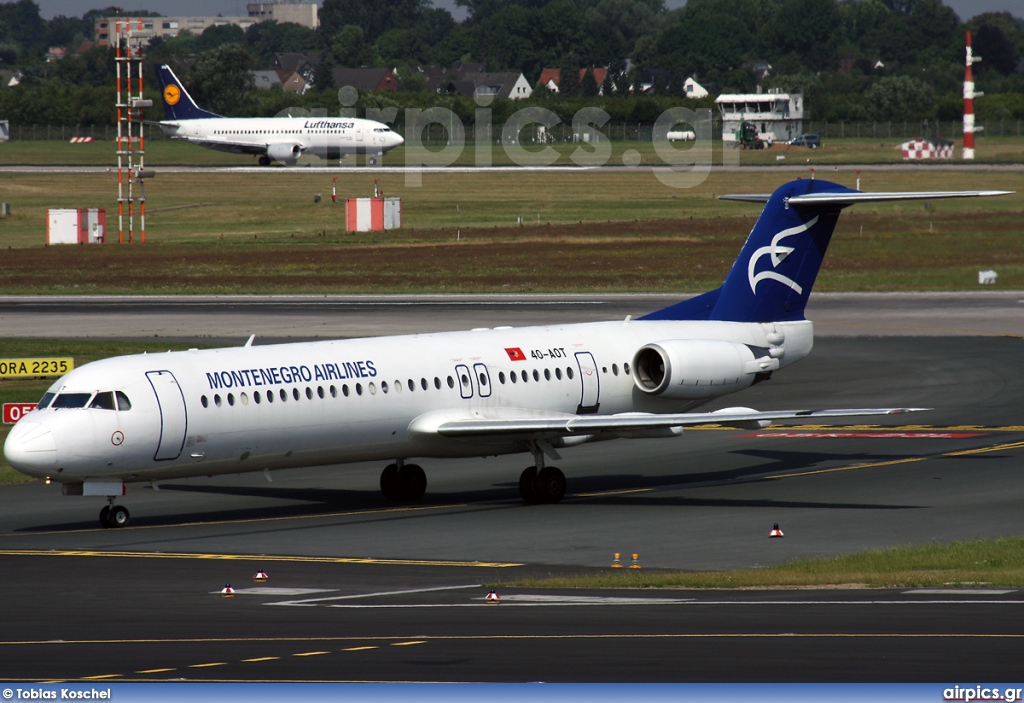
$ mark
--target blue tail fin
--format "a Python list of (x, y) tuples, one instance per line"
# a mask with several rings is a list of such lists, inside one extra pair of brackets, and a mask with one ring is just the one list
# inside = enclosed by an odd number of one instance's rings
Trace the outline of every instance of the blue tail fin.
[(222, 116), (203, 110), (196, 105), (184, 87), (177, 78), (169, 66), (162, 64), (156, 66), (156, 72), (161, 88), (166, 120), (186, 120), (208, 118), (218, 118)]
[[(783, 185), (769, 196), (741, 196), (736, 199), (766, 202), (764, 209), (722, 286), (713, 291), (647, 315), (643, 319), (694, 319), (754, 322), (800, 320), (827, 248), (841, 208), (850, 203), (838, 202), (832, 195), (861, 193), (841, 185), (821, 180), (796, 180)], [(824, 196), (815, 201), (796, 204), (790, 202), (792, 198), (809, 194)]]

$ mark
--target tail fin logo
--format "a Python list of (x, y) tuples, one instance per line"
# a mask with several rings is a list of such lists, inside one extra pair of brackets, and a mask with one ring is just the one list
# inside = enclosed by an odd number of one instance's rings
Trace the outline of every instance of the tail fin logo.
[(166, 86), (163, 92), (163, 99), (165, 104), (173, 106), (179, 102), (181, 95), (181, 90), (175, 85), (171, 84)]
[[(784, 239), (805, 232), (816, 224), (818, 220), (818, 215), (800, 226), (782, 230), (773, 237), (770, 245), (758, 248), (752, 255), (748, 264), (748, 279), (752, 293), (756, 294), (757, 283), (767, 279), (774, 280), (787, 286), (798, 294), (802, 294), (802, 287), (792, 279), (774, 270), (794, 251), (795, 247), (781, 246), (780, 242)], [(755, 274), (758, 261), (765, 255), (771, 255), (772, 269)]]

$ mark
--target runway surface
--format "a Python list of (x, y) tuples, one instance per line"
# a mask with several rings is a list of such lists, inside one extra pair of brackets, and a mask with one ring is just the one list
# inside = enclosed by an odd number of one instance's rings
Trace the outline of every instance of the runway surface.
[[(96, 528), (101, 499), (63, 498), (58, 488), (35, 484), (0, 487), (0, 567), (6, 575), (0, 677), (9, 680), (91, 680), (740, 681), (1008, 681), (1018, 678), (1024, 647), (1024, 590), (983, 588), (947, 593), (847, 590), (762, 592), (563, 591), (499, 585), (500, 606), (482, 601), (490, 586), (529, 577), (608, 570), (615, 552), (649, 570), (746, 568), (885, 546), (1024, 534), (1024, 460), (1022, 294), (944, 297), (818, 298), (808, 315), (820, 320), (814, 354), (770, 381), (724, 402), (766, 409), (887, 405), (933, 407), (927, 414), (887, 418), (882, 426), (801, 426), (763, 431), (688, 430), (681, 439), (612, 442), (566, 450), (559, 465), (569, 478), (569, 496), (559, 505), (523, 506), (515, 486), (524, 457), (422, 462), (429, 478), (427, 496), (418, 506), (395, 508), (378, 496), (379, 464), (275, 472), (269, 484), (260, 474), (167, 482), (158, 489), (131, 486), (124, 502), (133, 513), (133, 526), (119, 531)], [(216, 327), (241, 313), (272, 337), (290, 337), (317, 324), (328, 329), (408, 331), (410, 325), (516, 324), (506, 319), (611, 317), (652, 308), (649, 298), (555, 299), (521, 309), (509, 301), (471, 300), (446, 308), (443, 301), (329, 301), (311, 311), (298, 300), (249, 309), (243, 301), (177, 304), (153, 300), (128, 311), (138, 317), (105, 326), (100, 317), (121, 314), (110, 304), (90, 323), (96, 336), (135, 336), (146, 319), (164, 319), (167, 337), (182, 336), (188, 326), (231, 338), (236, 330)], [(0, 300), (0, 325), (34, 315), (42, 335), (87, 313), (79, 304)], [(229, 582), (241, 592), (232, 599), (217, 593)], [(266, 585), (251, 582), (260, 567), (271, 576)], [(786, 538), (767, 538), (776, 521)]]

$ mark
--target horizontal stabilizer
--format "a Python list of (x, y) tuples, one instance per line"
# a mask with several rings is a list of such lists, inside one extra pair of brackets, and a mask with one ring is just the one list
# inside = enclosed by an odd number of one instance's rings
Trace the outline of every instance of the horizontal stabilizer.
[(655, 414), (631, 413), (603, 416), (562, 415), (553, 417), (501, 418), (481, 418), (445, 421), (436, 426), (435, 431), (438, 435), (457, 438), (508, 436), (572, 436), (595, 434), (605, 432), (628, 432), (709, 424), (724, 424), (762, 421), (891, 415), (927, 410), (923, 408), (870, 408), (864, 409), (789, 410), (760, 412), (743, 410), (734, 412), (724, 411), (697, 413)]
[[(787, 199), (789, 205), (813, 207), (837, 206), (843, 207), (859, 203), (916, 200), (926, 200), (971, 197), (987, 197), (1011, 194), (1013, 191), (943, 191), (921, 192), (819, 192), (793, 196)], [(722, 200), (767, 203), (772, 194), (726, 194), (718, 197)]]

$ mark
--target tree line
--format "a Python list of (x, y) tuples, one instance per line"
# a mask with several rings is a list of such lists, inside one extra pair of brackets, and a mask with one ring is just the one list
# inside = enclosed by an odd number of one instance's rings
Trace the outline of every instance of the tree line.
[[(147, 81), (153, 81), (152, 64), (173, 64), (195, 98), (216, 112), (232, 115), (272, 115), (292, 106), (338, 114), (337, 90), (330, 80), (332, 68), (367, 66), (398, 68), (400, 94), (361, 96), (357, 109), (443, 105), (472, 116), (473, 102), (424, 93), (422, 79), (412, 67), (422, 64), (449, 66), (458, 61), (484, 63), (488, 71), (522, 71), (532, 84), (546, 67), (561, 68), (566, 79), (557, 97), (540, 90), (530, 102), (569, 114), (581, 97), (625, 121), (642, 119), (660, 104), (681, 104), (683, 80), (690, 75), (714, 93), (777, 89), (802, 92), (812, 119), (834, 121), (956, 119), (961, 115), (965, 32), (973, 31), (975, 53), (984, 59), (974, 67), (978, 89), (987, 93), (977, 104), (978, 119), (1024, 119), (1024, 20), (1007, 13), (987, 13), (963, 20), (940, 0), (690, 0), (684, 8), (669, 11), (662, 0), (457, 0), (468, 16), (461, 23), (429, 0), (323, 0), (318, 30), (288, 23), (262, 22), (245, 29), (231, 25), (212, 27), (200, 34), (153, 40), (147, 50)], [(115, 62), (111, 49), (97, 48), (70, 55), (92, 35), (95, 17), (152, 15), (110, 7), (91, 11), (80, 18), (42, 19), (34, 0), (0, 3), (0, 69), (16, 69), (21, 75), (20, 86), (0, 88), (0, 118), (36, 123), (97, 124), (113, 120)], [(313, 52), (319, 61), (311, 91), (302, 96), (253, 88), (249, 70), (268, 67), (280, 52)], [(44, 61), (50, 46), (67, 46), (70, 54), (61, 61)], [(579, 68), (608, 67), (603, 86), (589, 72), (579, 81)], [(628, 91), (647, 75), (650, 95), (640, 97)], [(524, 105), (495, 105), (495, 117)]]

